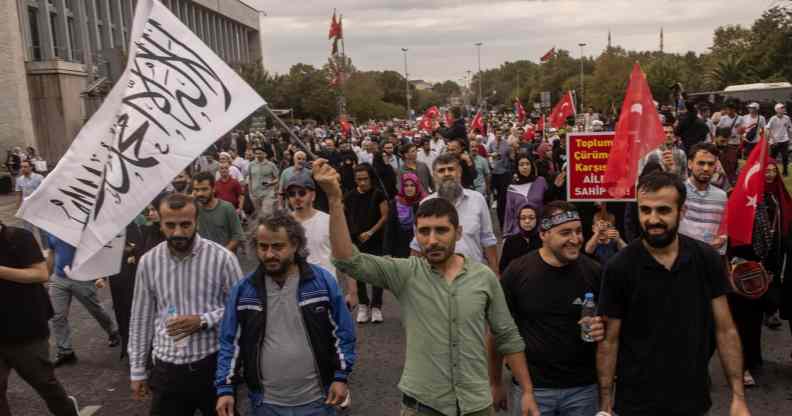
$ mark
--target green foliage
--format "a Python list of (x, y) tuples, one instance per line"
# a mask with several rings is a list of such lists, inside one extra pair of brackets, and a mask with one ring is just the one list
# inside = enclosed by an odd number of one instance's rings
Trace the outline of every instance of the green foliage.
[[(713, 34), (713, 45), (709, 53), (699, 55), (693, 52), (672, 54), (655, 51), (627, 51), (620, 47), (608, 48), (596, 57), (584, 57), (582, 61), (584, 76), (584, 105), (601, 112), (608, 112), (612, 106), (619, 109), (634, 62), (639, 62), (646, 74), (655, 100), (664, 104), (670, 100), (670, 87), (679, 81), (687, 91), (720, 90), (730, 85), (754, 82), (792, 81), (792, 8), (783, 6), (767, 9), (750, 28), (738, 25), (728, 25), (717, 28)], [(406, 91), (409, 87), (411, 107), (420, 115), (427, 107), (447, 105), (449, 98), (466, 94), (472, 104), (478, 101), (480, 80), (483, 98), (489, 108), (510, 109), (516, 96), (530, 109), (533, 102), (539, 102), (541, 91), (550, 91), (554, 103), (567, 90), (579, 90), (581, 59), (562, 49), (548, 62), (540, 64), (526, 60), (504, 63), (481, 74), (473, 73), (469, 91), (463, 91), (459, 85), (451, 80), (435, 84), (431, 90), (417, 91), (414, 85), (407, 86), (403, 74), (396, 71), (357, 71), (349, 58), (339, 63), (348, 75), (343, 87), (348, 113), (356, 120), (382, 119), (404, 116), (406, 107)], [(275, 108), (293, 108), (296, 117), (327, 121), (337, 118), (337, 99), (339, 91), (330, 86), (331, 72), (329, 63), (320, 68), (299, 63), (292, 66), (288, 74), (278, 75), (269, 74), (260, 64), (241, 65), (237, 70), (247, 82)]]

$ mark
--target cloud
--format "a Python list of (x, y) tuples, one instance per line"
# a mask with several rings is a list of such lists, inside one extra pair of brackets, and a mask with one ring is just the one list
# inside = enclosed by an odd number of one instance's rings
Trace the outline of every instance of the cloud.
[(262, 20), (265, 64), (269, 69), (279, 73), (287, 72), (290, 66), (298, 62), (321, 65), (326, 61), (331, 47), (326, 35), (334, 6), (344, 15), (345, 49), (358, 69), (403, 71), (402, 47), (407, 47), (410, 78), (440, 81), (448, 79), (459, 81), (467, 70), (476, 71), (478, 67), (475, 43), (482, 42), (481, 63), (484, 69), (498, 66), (505, 61), (528, 59), (535, 61), (553, 46), (571, 51), (574, 56), (579, 54), (578, 42), (586, 42), (585, 55), (597, 55), (606, 47), (608, 30), (612, 31), (613, 43), (627, 49), (650, 50), (658, 49), (660, 27), (665, 31), (665, 50), (669, 52), (706, 52), (711, 45), (713, 32), (716, 27), (728, 24), (750, 25), (763, 12), (760, 7), (747, 8), (742, 0), (564, 0), (560, 1), (392, 0), (283, 1), (245, 0), (268, 13)]

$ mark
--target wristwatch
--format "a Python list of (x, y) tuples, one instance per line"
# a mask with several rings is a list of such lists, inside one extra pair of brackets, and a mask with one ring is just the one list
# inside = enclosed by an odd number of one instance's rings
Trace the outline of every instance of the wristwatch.
[(205, 330), (208, 329), (208, 323), (204, 317), (202, 316), (200, 319), (200, 328), (201, 330)]

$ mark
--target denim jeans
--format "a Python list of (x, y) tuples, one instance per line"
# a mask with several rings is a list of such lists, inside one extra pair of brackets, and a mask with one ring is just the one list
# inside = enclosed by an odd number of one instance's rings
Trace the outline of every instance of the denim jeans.
[[(599, 392), (597, 384), (571, 388), (534, 388), (534, 396), (542, 416), (593, 416), (599, 411), (598, 394)], [(510, 405), (510, 411), (512, 416), (521, 416), (521, 411), (520, 407), (522, 392), (521, 387), (513, 384), (512, 395), (512, 399)]]
[(50, 298), (54, 312), (54, 316), (50, 321), (57, 348), (58, 353), (65, 354), (73, 352), (70, 336), (70, 330), (68, 322), (68, 316), (72, 298), (76, 298), (97, 321), (107, 334), (110, 335), (118, 331), (116, 324), (98, 301), (97, 292), (94, 281), (79, 281), (63, 277), (52, 275), (50, 279), (49, 290)]
[(252, 405), (250, 416), (336, 416), (335, 408), (324, 404), (325, 399), (321, 399), (314, 402), (299, 406), (290, 406), (292, 407), (274, 405), (262, 402)]

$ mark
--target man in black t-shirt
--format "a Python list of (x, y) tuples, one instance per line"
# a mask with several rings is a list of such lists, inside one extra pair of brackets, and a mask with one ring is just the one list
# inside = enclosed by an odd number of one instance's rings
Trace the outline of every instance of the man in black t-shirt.
[[(580, 216), (573, 205), (561, 200), (545, 205), (539, 225), (542, 247), (513, 261), (505, 271), (501, 281), (507, 303), (526, 345), (525, 353), (534, 388), (534, 396), (542, 415), (574, 416), (581, 415), (593, 416), (598, 410), (598, 394), (595, 355), (595, 344), (583, 341), (581, 337), (581, 307), (586, 293), (598, 293), (601, 269), (595, 261), (581, 254), (583, 239)], [(494, 348), (490, 348), (490, 360), (494, 400), (497, 406), (505, 409), (505, 390), (501, 384), (502, 357), (498, 356)], [(522, 392), (519, 384), (512, 382), (512, 415), (522, 415), (519, 405)], [(604, 338), (604, 329), (600, 317), (589, 318), (594, 340), (599, 341)]]
[[(749, 416), (743, 389), (743, 367), (740, 343), (725, 296), (727, 289), (723, 265), (717, 252), (706, 244), (679, 234), (678, 229), (686, 195), (685, 185), (677, 175), (665, 172), (655, 172), (640, 179), (638, 186), (638, 205), (641, 236), (611, 259), (605, 268), (601, 292), (600, 312), (608, 318), (606, 340), (599, 344), (597, 359), (600, 393), (601, 410), (627, 416), (704, 415), (711, 406), (708, 363), (716, 347), (732, 391), (731, 416)], [(614, 375), (617, 380), (615, 404), (611, 400)]]
[(57, 416), (78, 416), (76, 399), (66, 395), (62, 386), (55, 377), (54, 369), (49, 357), (49, 338), (48, 320), (54, 315), (44, 284), (48, 279), (46, 262), (36, 241), (31, 233), (23, 229), (6, 226), (0, 222), (0, 293), (0, 415), (11, 415), (6, 396), (7, 383), (11, 370), (15, 371), (38, 392), (45, 401), (50, 412)]
[[(345, 212), (353, 242), (362, 253), (377, 255), (382, 255), (384, 226), (389, 216), (389, 205), (386, 196), (373, 182), (376, 178), (373, 168), (368, 163), (355, 166), (354, 171), (356, 187), (345, 195), (344, 200)], [(368, 295), (366, 284), (358, 280), (357, 285), (358, 309), (356, 320), (359, 323), (379, 323), (383, 322), (382, 308), (383, 288), (372, 286), (372, 299)]]

